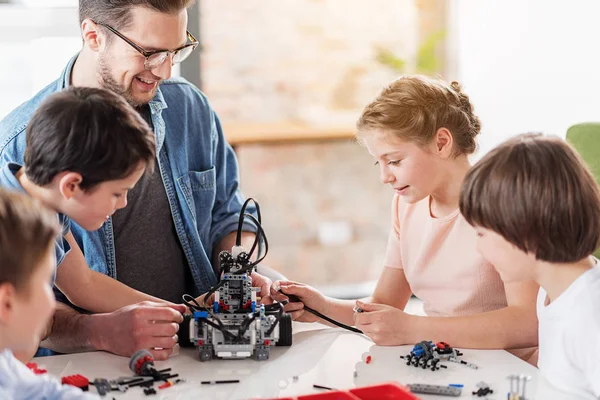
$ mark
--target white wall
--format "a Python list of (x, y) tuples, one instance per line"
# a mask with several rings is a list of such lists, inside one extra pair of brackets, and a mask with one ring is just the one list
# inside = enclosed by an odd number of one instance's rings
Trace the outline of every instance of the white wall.
[(579, 122), (600, 120), (600, 1), (590, 0), (557, 1), (551, 0), (453, 0), (453, 16), (450, 21), (456, 49), (454, 70), (457, 78), (470, 96), (483, 123), (483, 133), (480, 138), (480, 154), (512, 135), (528, 131), (539, 131), (564, 136), (568, 127)]
[(13, 109), (51, 82), (58, 78), (68, 60), (81, 48), (81, 43), (76, 5), (69, 7), (38, 7), (37, 4), (0, 4), (0, 120)]
[[(10, 4), (0, 3), (0, 120), (12, 110), (59, 77), (68, 62), (82, 47), (78, 16), (77, 0), (19, 0)], [(172, 71), (174, 76), (180, 76), (180, 68), (177, 64)]]

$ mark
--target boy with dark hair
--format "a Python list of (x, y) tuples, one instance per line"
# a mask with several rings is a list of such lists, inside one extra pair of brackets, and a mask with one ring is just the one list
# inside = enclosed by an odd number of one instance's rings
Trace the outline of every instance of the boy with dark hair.
[(96, 399), (97, 397), (70, 386), (62, 386), (53, 378), (47, 375), (36, 375), (17, 360), (11, 352), (27, 350), (38, 343), (54, 310), (55, 303), (51, 282), (55, 267), (55, 259), (53, 241), (60, 231), (60, 227), (55, 215), (46, 209), (36, 200), (20, 194), (0, 190), (0, 399), (44, 399), (48, 400), (69, 399)]
[[(43, 102), (28, 125), (24, 166), (10, 163), (0, 170), (0, 184), (9, 189), (24, 192), (37, 199), (50, 209), (56, 212), (62, 227), (62, 234), (55, 242), (56, 274), (55, 286), (63, 292), (70, 302), (86, 310), (98, 313), (115, 311), (119, 308), (146, 300), (165, 303), (161, 300), (130, 288), (115, 280), (88, 267), (81, 250), (70, 231), (71, 220), (88, 231), (98, 230), (115, 211), (126, 206), (128, 193), (148, 168), (152, 170), (154, 159), (154, 135), (144, 120), (121, 96), (104, 89), (74, 87), (53, 95)], [(165, 322), (179, 322), (186, 307), (173, 305), (173, 309), (165, 309)], [(177, 329), (174, 323), (168, 330), (168, 336), (173, 337)]]
[(600, 191), (594, 178), (577, 153), (565, 142), (558, 138), (542, 136), (538, 134), (526, 134), (508, 140), (483, 157), (468, 173), (461, 189), (460, 208), (466, 220), (475, 227), (478, 235), (478, 250), (498, 271), (504, 282), (536, 281), (540, 286), (537, 303), (537, 311), (539, 322), (539, 367), (545, 382), (538, 386), (537, 399), (598, 399), (600, 394), (600, 266), (592, 254), (598, 247), (600, 239)]

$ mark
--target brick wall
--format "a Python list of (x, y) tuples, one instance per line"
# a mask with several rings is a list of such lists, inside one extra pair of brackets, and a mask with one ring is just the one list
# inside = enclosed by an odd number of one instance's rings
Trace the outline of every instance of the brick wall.
[[(268, 263), (293, 279), (320, 285), (331, 283), (354, 283), (376, 278), (381, 270), (389, 224), (392, 190), (379, 183), (379, 173), (367, 151), (353, 141), (332, 141), (326, 142), (270, 145), (245, 145), (238, 149), (241, 171), (242, 187), (246, 195), (255, 197), (259, 202), (263, 211), (264, 227), (270, 243)], [(325, 246), (320, 242), (319, 231), (331, 223), (343, 225), (350, 228), (350, 238), (346, 244)]]
[[(376, 61), (377, 48), (384, 48), (407, 60), (409, 71), (422, 36), (439, 29), (442, 0), (280, 0), (201, 0), (202, 77), (204, 90), (224, 123), (301, 123), (317, 127), (346, 126), (351, 129), (365, 104), (373, 98), (382, 86), (399, 75)], [(240, 163), (242, 187), (246, 195), (257, 198), (262, 206), (264, 223), (270, 244), (268, 263), (291, 278), (312, 284), (355, 283), (376, 279), (381, 269), (390, 223), (391, 190), (380, 183), (378, 169), (365, 149), (349, 140), (269, 144), (240, 145), (236, 149)], [(324, 245), (318, 233), (332, 224), (350, 235), (344, 244)]]

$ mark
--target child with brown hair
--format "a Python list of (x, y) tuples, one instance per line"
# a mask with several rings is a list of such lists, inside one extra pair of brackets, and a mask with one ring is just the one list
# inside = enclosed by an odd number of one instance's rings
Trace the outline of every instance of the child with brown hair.
[(24, 352), (37, 345), (55, 308), (55, 301), (52, 289), (52, 281), (56, 262), (54, 250), (54, 240), (61, 231), (56, 214), (44, 209), (41, 203), (25, 195), (0, 190), (0, 399), (96, 399), (97, 397), (70, 386), (62, 386), (54, 379), (46, 375), (36, 376), (13, 356), (12, 352)]
[(537, 312), (539, 320), (539, 366), (544, 382), (538, 386), (537, 399), (600, 399), (600, 268), (592, 253), (598, 248), (600, 239), (600, 191), (594, 178), (576, 152), (565, 142), (558, 138), (542, 136), (538, 134), (526, 134), (511, 139), (494, 149), (479, 161), (466, 176), (460, 198), (460, 209), (466, 219), (477, 231), (477, 248), (486, 259), (493, 264), (507, 285), (533, 280), (541, 286), (537, 300)]
[[(280, 282), (282, 293), (298, 296), (301, 302), (290, 303), (287, 307), (299, 321), (316, 322), (316, 317), (302, 310), (305, 305), (341, 322), (355, 325), (379, 345), (398, 345), (416, 343), (422, 340), (443, 340), (460, 347), (512, 349), (537, 346), (537, 322), (535, 316), (535, 298), (538, 286), (533, 282), (503, 283), (493, 266), (477, 253), (475, 231), (459, 213), (459, 195), (462, 182), (471, 166), (467, 157), (476, 150), (475, 137), (480, 133), (480, 124), (467, 95), (463, 93), (458, 83), (448, 84), (442, 81), (422, 76), (405, 76), (391, 83), (366, 107), (357, 123), (357, 135), (379, 166), (382, 183), (390, 185), (395, 191), (392, 203), (392, 224), (383, 271), (371, 299), (355, 302), (364, 312), (353, 313), (354, 302), (328, 298), (309, 286), (293, 282)], [(412, 293), (423, 300), (426, 317), (410, 315), (403, 311)]]

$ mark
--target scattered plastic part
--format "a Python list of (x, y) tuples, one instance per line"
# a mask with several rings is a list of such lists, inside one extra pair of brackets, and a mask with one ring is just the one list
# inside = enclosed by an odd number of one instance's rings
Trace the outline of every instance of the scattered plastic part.
[(96, 390), (100, 396), (104, 396), (112, 390), (112, 387), (110, 383), (107, 379), (100, 378), (96, 378), (93, 382), (90, 382), (90, 384), (94, 385), (96, 389)]
[(144, 394), (147, 396), (152, 395), (156, 395), (157, 393), (155, 389), (153, 388), (147, 388), (145, 389), (144, 390)]
[(61, 379), (61, 383), (64, 385), (68, 385), (76, 387), (82, 390), (83, 391), (88, 391), (89, 389), (89, 379), (79, 374), (75, 374), (75, 375), (66, 376)]
[(443, 396), (457, 397), (461, 396), (462, 392), (462, 387), (458, 387), (455, 385), (442, 386), (442, 385), (416, 384), (407, 385), (411, 392), (415, 393), (424, 394), (433, 394)]
[(289, 397), (274, 399), (260, 399), (263, 400), (418, 400), (418, 398), (405, 387), (395, 382), (386, 383), (351, 389), (344, 391), (329, 391), (295, 397)]
[(531, 380), (531, 376), (524, 375), (523, 373), (519, 375), (510, 375), (506, 378), (510, 380), (510, 391), (507, 396), (508, 400), (527, 400), (526, 395), (526, 386), (527, 382)]
[(31, 362), (26, 364), (26, 367), (30, 369), (34, 374), (38, 375), (47, 373), (47, 370), (42, 368), (39, 368), (37, 364), (33, 362)]
[(473, 369), (479, 369), (477, 365), (467, 362), (458, 358), (464, 354), (458, 350), (453, 348), (447, 342), (439, 342), (434, 345), (432, 341), (421, 341), (415, 345), (409, 354), (399, 357), (406, 360), (406, 365), (411, 365), (415, 367), (420, 367), (424, 369), (430, 369), (433, 371), (439, 370), (441, 368), (448, 368), (440, 363), (443, 361), (447, 361), (461, 364)]

